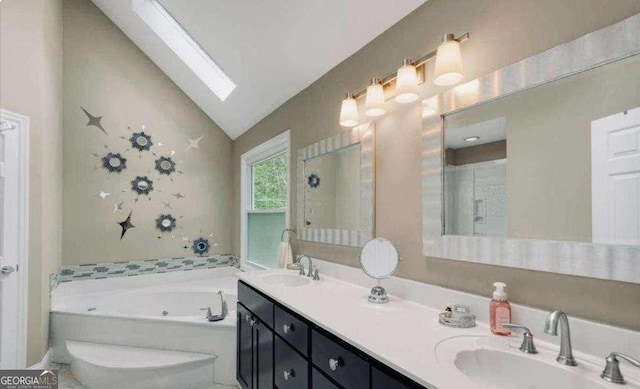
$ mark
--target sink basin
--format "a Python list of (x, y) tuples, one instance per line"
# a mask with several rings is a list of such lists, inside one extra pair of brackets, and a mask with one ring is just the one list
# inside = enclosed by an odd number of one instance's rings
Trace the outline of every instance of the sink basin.
[(606, 387), (604, 382), (600, 384), (583, 376), (555, 366), (526, 357), (494, 350), (481, 349), (470, 351), (462, 351), (458, 353), (454, 362), (455, 366), (468, 377), (475, 382), (483, 384), (487, 387), (504, 388), (522, 387), (530, 389), (566, 388), (585, 389), (597, 389)]
[(267, 284), (284, 286), (291, 287), (297, 287), (306, 285), (310, 283), (309, 278), (303, 276), (291, 274), (270, 274), (272, 275), (267, 275), (262, 278), (262, 281)]
[[(520, 337), (501, 338), (490, 336), (457, 336), (442, 341), (436, 347), (436, 356), (446, 374), (459, 377), (463, 375), (466, 380), (473, 383), (474, 387), (498, 389), (516, 388), (539, 389), (564, 388), (569, 389), (597, 389), (618, 387), (601, 379), (600, 374), (604, 365), (604, 359), (602, 359), (602, 366), (598, 365), (599, 360), (586, 360), (578, 359), (578, 366), (574, 367), (565, 366), (556, 362), (557, 349), (551, 349), (552, 346), (538, 343), (538, 354), (525, 354), (519, 351)], [(640, 388), (637, 380), (628, 380), (629, 384), (625, 388)], [(630, 374), (624, 378), (632, 378)]]

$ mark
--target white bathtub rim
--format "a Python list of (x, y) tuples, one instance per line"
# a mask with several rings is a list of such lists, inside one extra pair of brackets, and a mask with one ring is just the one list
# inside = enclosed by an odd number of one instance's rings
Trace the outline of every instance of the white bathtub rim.
[(189, 316), (187, 317), (182, 316), (178, 317), (138, 316), (114, 315), (98, 314), (64, 311), (51, 311), (50, 314), (86, 317), (109, 320), (125, 320), (147, 322), (155, 322), (169, 325), (174, 324), (197, 326), (222, 327), (227, 327), (231, 328), (236, 327), (237, 320), (235, 312), (229, 312), (228, 316), (224, 319), (219, 321), (213, 322), (208, 321), (204, 316), (200, 317)]
[[(55, 313), (77, 314), (95, 317), (114, 317), (135, 320), (155, 320), (161, 322), (169, 321), (192, 324), (205, 325), (213, 324), (235, 326), (235, 302), (237, 298), (237, 275), (238, 269), (232, 267), (224, 268), (208, 269), (189, 273), (200, 273), (195, 277), (174, 277), (174, 272), (168, 276), (158, 277), (154, 275), (144, 276), (150, 278), (141, 285), (129, 278), (113, 283), (111, 279), (87, 280), (81, 282), (83, 288), (60, 288), (60, 293), (53, 293), (50, 312)], [(215, 294), (221, 291), (230, 297), (229, 313), (228, 317), (219, 322), (207, 322), (204, 312), (201, 317), (197, 311), (183, 315), (163, 316), (154, 314), (150, 316), (147, 312), (141, 313), (119, 312), (117, 304), (119, 300), (126, 301), (128, 296), (152, 295), (156, 293), (164, 294), (173, 292), (180, 293), (212, 293), (212, 305), (220, 305)], [(119, 288), (109, 288), (99, 287), (95, 290), (94, 285), (100, 285), (105, 283), (114, 284)], [(168, 301), (167, 308), (171, 312), (171, 305), (176, 302)], [(78, 293), (83, 290), (89, 292)]]

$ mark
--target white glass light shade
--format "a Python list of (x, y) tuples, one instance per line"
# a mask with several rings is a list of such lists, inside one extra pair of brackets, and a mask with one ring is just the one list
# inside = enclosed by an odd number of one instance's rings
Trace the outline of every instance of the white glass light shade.
[(397, 73), (396, 86), (395, 90), (396, 94), (395, 98), (396, 102), (403, 104), (414, 102), (419, 99), (418, 88), (418, 80), (416, 68), (409, 60), (405, 60), (403, 66), (398, 69)]
[(342, 100), (339, 122), (341, 126), (346, 127), (356, 127), (359, 123), (358, 118), (358, 114), (357, 103), (351, 94), (347, 94), (346, 98)]
[(434, 84), (441, 86), (449, 86), (461, 81), (464, 76), (463, 69), (463, 65), (460, 48), (460, 43), (455, 40), (447, 40), (440, 45), (437, 50), (434, 73)]
[(372, 84), (367, 87), (365, 105), (365, 113), (367, 116), (374, 117), (381, 116), (386, 113), (385, 104), (385, 99), (383, 86), (377, 80), (373, 80)]

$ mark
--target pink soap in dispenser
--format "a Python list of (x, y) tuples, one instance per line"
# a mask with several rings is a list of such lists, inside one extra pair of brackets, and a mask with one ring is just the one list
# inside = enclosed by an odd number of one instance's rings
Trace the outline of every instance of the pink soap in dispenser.
[(504, 289), (507, 284), (500, 282), (496, 282), (492, 285), (496, 288), (493, 293), (493, 298), (490, 303), (490, 329), (493, 334), (503, 336), (508, 336), (511, 334), (511, 330), (502, 326), (503, 323), (511, 323), (511, 305), (507, 300), (507, 295)]

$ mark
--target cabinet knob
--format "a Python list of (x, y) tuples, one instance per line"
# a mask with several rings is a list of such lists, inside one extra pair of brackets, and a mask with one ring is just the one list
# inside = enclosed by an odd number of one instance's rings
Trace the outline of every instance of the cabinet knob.
[(338, 368), (339, 367), (343, 366), (343, 361), (341, 357), (336, 358), (338, 359), (330, 358), (329, 361), (329, 366), (332, 371), (336, 371)]
[(290, 379), (288, 378), (295, 378), (295, 371), (292, 369), (288, 371), (285, 370), (283, 373), (284, 380), (287, 381)]
[(254, 327), (256, 324), (256, 320), (252, 319), (251, 318), (250, 322), (249, 322), (251, 327)]
[(251, 318), (252, 317), (248, 314), (245, 314), (245, 320), (248, 322), (250, 322)]
[(295, 328), (293, 324), (286, 324), (284, 325), (283, 326), (283, 330), (284, 334), (288, 334), (289, 331), (295, 331)]

